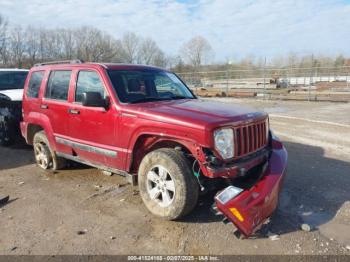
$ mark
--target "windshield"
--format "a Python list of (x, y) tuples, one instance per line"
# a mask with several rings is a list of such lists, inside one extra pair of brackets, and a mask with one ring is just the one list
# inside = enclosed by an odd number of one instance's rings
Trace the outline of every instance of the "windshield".
[(23, 71), (0, 71), (0, 90), (17, 89), (23, 89), (25, 80), (28, 73), (29, 72)]
[(175, 74), (166, 71), (140, 70), (130, 70), (126, 71), (118, 70), (109, 70), (108, 73), (119, 98), (121, 102), (130, 103), (135, 103), (166, 100), (185, 99), (193, 99), (195, 98), (188, 88), (187, 88)]

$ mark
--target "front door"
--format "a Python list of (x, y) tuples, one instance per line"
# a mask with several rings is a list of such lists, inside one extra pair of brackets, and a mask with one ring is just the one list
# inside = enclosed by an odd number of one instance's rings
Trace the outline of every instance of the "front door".
[(70, 115), (69, 120), (69, 136), (66, 142), (70, 143), (72, 147), (73, 155), (81, 159), (94, 164), (102, 165), (118, 169), (122, 169), (122, 160), (118, 154), (117, 141), (117, 135), (116, 135), (118, 120), (118, 114), (114, 106), (110, 105), (108, 108), (96, 107), (87, 107), (82, 105), (82, 94), (85, 92), (99, 92), (105, 98), (109, 95), (104, 83), (100, 77), (99, 72), (91, 70), (82, 70), (75, 73), (76, 84), (73, 101), (68, 111)]

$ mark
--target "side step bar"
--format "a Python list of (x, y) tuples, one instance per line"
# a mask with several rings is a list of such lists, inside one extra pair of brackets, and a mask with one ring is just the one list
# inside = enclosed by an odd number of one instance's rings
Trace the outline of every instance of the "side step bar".
[(132, 185), (135, 186), (137, 185), (137, 175), (135, 174), (131, 174), (127, 173), (127, 172), (112, 168), (99, 164), (94, 163), (86, 160), (84, 160), (76, 156), (74, 156), (58, 152), (56, 152), (57, 155), (64, 158), (77, 162), (91, 166), (92, 166), (98, 169), (106, 171), (125, 177), (126, 181)]

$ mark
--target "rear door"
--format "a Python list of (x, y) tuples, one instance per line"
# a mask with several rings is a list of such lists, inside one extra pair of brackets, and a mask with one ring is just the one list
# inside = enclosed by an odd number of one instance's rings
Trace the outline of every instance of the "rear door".
[[(69, 89), (71, 82), (72, 70), (61, 69), (63, 70), (53, 70), (50, 72), (46, 87), (43, 98), (41, 102), (40, 108), (41, 112), (49, 118), (54, 136), (57, 142), (57, 137), (67, 136), (68, 132), (69, 118), (68, 110), (70, 106), (68, 102), (68, 97)], [(62, 144), (57, 143), (57, 151), (69, 154), (72, 152), (69, 146)]]
[(75, 89), (73, 101), (69, 109), (70, 114), (69, 121), (69, 141), (65, 141), (72, 145), (75, 155), (84, 160), (92, 163), (106, 166), (118, 169), (122, 169), (122, 162), (118, 153), (116, 132), (119, 117), (116, 108), (111, 104), (108, 108), (96, 107), (87, 107), (82, 105), (82, 94), (85, 92), (99, 92), (105, 98), (110, 96), (106, 87), (107, 85), (97, 70), (80, 70), (75, 73)]
[(32, 71), (29, 76), (29, 81), (27, 85), (27, 87), (24, 93), (23, 105), (23, 112), (27, 114), (27, 113), (32, 112), (39, 112), (40, 110), (40, 101), (39, 97), (40, 91), (44, 81), (46, 72), (43, 70), (39, 71)]

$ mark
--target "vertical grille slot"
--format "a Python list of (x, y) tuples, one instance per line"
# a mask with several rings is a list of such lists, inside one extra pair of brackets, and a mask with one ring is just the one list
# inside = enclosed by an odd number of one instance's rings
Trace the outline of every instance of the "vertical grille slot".
[(252, 126), (248, 126), (249, 142), (249, 151), (253, 151), (254, 149), (253, 141)]
[(267, 144), (266, 143), (266, 124), (264, 121), (262, 124), (262, 129), (263, 141), (263, 145)]
[(241, 129), (239, 128), (237, 128), (235, 133), (236, 135), (236, 146), (237, 150), (236, 151), (236, 155), (238, 156), (242, 155), (241, 138)]
[(241, 138), (242, 144), (242, 155), (246, 154), (247, 150), (246, 152), (246, 136), (245, 129), (243, 126), (241, 129), (241, 134), (242, 140)]
[(246, 145), (245, 150), (246, 148), (245, 153), (247, 153), (249, 152), (249, 148), (250, 144), (249, 137), (248, 127), (244, 127), (245, 137), (245, 141)]
[(266, 135), (266, 121), (256, 123), (247, 125), (235, 128), (234, 127), (235, 143), (235, 157), (241, 157), (254, 152), (260, 149), (265, 146), (267, 142)]

